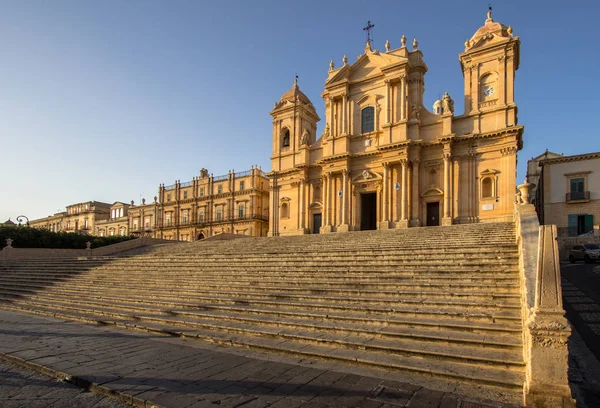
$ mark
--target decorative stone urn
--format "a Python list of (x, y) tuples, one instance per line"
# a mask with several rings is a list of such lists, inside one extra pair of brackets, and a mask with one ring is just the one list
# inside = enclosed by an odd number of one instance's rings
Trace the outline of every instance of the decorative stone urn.
[(535, 187), (535, 184), (531, 183), (529, 183), (526, 179), (523, 184), (522, 184), (517, 187), (521, 194), (521, 203), (519, 204), (529, 204), (530, 202), (530, 194), (531, 190)]

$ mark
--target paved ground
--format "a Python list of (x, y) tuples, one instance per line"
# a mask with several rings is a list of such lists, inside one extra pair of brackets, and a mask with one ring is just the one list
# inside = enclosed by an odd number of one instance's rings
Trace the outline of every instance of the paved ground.
[[(459, 396), (453, 392), (461, 392), (460, 386), (446, 384), (446, 392), (442, 383), (435, 383), (438, 391), (398, 381), (399, 374), (382, 372), (379, 378), (361, 374), (361, 369), (335, 370), (330, 363), (300, 360), (262, 355), (258, 353), (219, 347), (200, 342), (71, 322), (40, 316), (0, 310), (0, 355), (7, 355), (20, 359), (20, 364), (33, 364), (49, 368), (57, 376), (70, 376), (72, 381), (84, 385), (97, 384), (96, 392), (119, 392), (125, 402), (147, 407), (154, 404), (166, 407), (286, 407), (389, 407), (460, 408), (509, 407), (507, 404), (483, 402)], [(482, 389), (480, 395), (488, 395)]]
[(0, 361), (0, 406), (4, 408), (40, 408), (44, 407), (57, 408), (85, 408), (89, 407), (100, 408), (124, 408), (128, 406), (107, 397), (85, 391), (75, 386), (62, 381), (53, 380), (48, 377), (4, 361)]
[(581, 407), (600, 407), (600, 264), (590, 264), (578, 263), (574, 264), (562, 263), (561, 267), (563, 294), (563, 302), (568, 318), (574, 329), (573, 334), (569, 340), (569, 379), (573, 393)]

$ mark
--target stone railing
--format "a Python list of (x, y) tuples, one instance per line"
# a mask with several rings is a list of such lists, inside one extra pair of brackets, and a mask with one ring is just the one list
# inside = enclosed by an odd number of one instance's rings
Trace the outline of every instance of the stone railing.
[(560, 268), (556, 226), (550, 225), (540, 226), (534, 206), (528, 203), (530, 185), (520, 185), (522, 200), (516, 204), (515, 211), (516, 236), (519, 249), (519, 266), (521, 282), (521, 297), (523, 329), (523, 353), (526, 366), (526, 380), (524, 386), (524, 404), (528, 407), (575, 407), (575, 403), (571, 396), (568, 380), (568, 352), (567, 341), (571, 331), (565, 315), (562, 303)]
[(97, 248), (79, 249), (36, 248), (12, 248), (12, 241), (4, 248), (0, 252), (0, 260), (40, 259), (61, 258), (71, 258), (97, 256), (104, 256), (111, 255), (140, 247), (167, 243), (171, 244), (176, 241), (170, 241), (144, 237), (139, 238)]

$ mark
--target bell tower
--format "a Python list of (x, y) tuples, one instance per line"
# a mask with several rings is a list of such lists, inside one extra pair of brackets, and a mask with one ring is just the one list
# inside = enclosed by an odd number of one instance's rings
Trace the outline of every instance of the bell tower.
[(272, 162), (272, 171), (279, 171), (289, 169), (303, 163), (305, 153), (316, 140), (316, 133), (317, 123), (320, 119), (313, 105), (309, 99), (300, 89), (298, 85), (298, 77), (296, 76), (294, 84), (290, 90), (283, 94), (279, 101), (275, 103), (273, 109), (269, 114), (273, 117)]
[(514, 83), (515, 73), (519, 66), (519, 52), (520, 42), (519, 37), (513, 35), (512, 27), (507, 27), (500, 23), (493, 20), (490, 6), (485, 23), (465, 44), (465, 51), (459, 55), (459, 59), (464, 77), (464, 98), (465, 114), (479, 114), (500, 109), (506, 109), (506, 114), (501, 127), (517, 125), (517, 110), (514, 98)]

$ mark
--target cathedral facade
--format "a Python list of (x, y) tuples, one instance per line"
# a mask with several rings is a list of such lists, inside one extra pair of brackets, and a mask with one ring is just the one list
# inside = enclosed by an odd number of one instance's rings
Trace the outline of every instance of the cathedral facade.
[(415, 39), (410, 50), (403, 35), (400, 48), (392, 49), (387, 41), (384, 51), (374, 50), (368, 41), (362, 55), (351, 65), (344, 56), (342, 66), (337, 68), (331, 63), (322, 96), (325, 102), (325, 124), (323, 134), (316, 136), (317, 123), (320, 119), (311, 101), (296, 84), (280, 98), (270, 113), (273, 118), (272, 170), (266, 175), (270, 178), (269, 229), (270, 236), (443, 225), (512, 220), (516, 189), (516, 152), (522, 148), (523, 126), (518, 125), (517, 108), (514, 99), (514, 77), (519, 65), (519, 38), (513, 35), (512, 29), (494, 21), (489, 11), (486, 22), (465, 44), (459, 59), (464, 79), (464, 114), (455, 116), (453, 99), (446, 93), (429, 111), (423, 105), (424, 79), (428, 69)]

